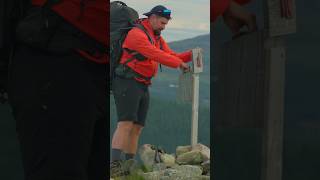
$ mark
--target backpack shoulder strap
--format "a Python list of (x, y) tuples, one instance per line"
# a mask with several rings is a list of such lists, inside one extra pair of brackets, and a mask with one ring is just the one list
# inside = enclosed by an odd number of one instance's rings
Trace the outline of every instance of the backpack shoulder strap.
[(143, 31), (144, 31), (148, 38), (150, 42), (150, 43), (154, 45), (155, 44), (152, 38), (146, 29), (142, 24), (136, 24), (136, 27), (142, 30)]

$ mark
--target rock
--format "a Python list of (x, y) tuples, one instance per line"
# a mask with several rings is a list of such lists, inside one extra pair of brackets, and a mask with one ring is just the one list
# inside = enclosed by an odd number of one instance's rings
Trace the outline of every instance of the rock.
[(160, 177), (164, 176), (163, 175), (163, 171), (153, 171), (155, 172), (142, 173), (141, 176), (146, 180), (160, 180)]
[(204, 145), (199, 143), (192, 147), (192, 150), (199, 151), (200, 151), (203, 157), (203, 161), (211, 160), (210, 159), (210, 148), (208, 148), (208, 147)]
[(166, 154), (161, 154), (160, 157), (161, 158), (161, 162), (167, 166), (165, 167), (171, 167), (175, 165), (175, 157), (174, 155)]
[(192, 151), (185, 153), (182, 154), (177, 157), (176, 162), (179, 164), (186, 165), (184, 164), (196, 165), (198, 164), (199, 165), (203, 162), (203, 158), (201, 152), (196, 150), (192, 150)]
[(177, 174), (181, 177), (186, 177), (201, 176), (202, 174), (202, 168), (198, 166), (190, 165), (182, 165), (180, 166), (175, 166), (174, 169), (177, 170), (178, 173)]
[(162, 163), (157, 163), (153, 165), (153, 171), (162, 171), (166, 169), (167, 169), (167, 168), (166, 164)]
[(158, 173), (160, 174), (164, 175), (160, 177), (160, 180), (201, 180), (202, 178), (201, 174), (202, 172), (201, 168), (197, 166), (185, 165), (181, 166), (175, 166), (174, 168), (170, 168), (163, 171), (163, 173)]
[(178, 156), (184, 153), (188, 152), (192, 150), (192, 148), (189, 144), (188, 146), (178, 146), (176, 149), (176, 156)]
[(185, 177), (169, 176), (164, 176), (160, 177), (160, 180), (210, 180), (210, 176), (199, 176)]
[(151, 149), (152, 145), (148, 144), (146, 144), (142, 146), (141, 147), (139, 150), (140, 159), (142, 160), (143, 164), (148, 171), (151, 171), (153, 166), (155, 162), (154, 163), (155, 154), (155, 150)]
[(211, 176), (206, 176), (210, 174), (210, 149), (204, 145), (200, 144), (193, 146), (178, 146), (176, 149), (176, 157), (170, 154), (166, 154), (165, 151), (159, 151), (160, 155), (160, 159), (161, 163), (155, 163), (155, 157), (156, 151), (154, 147), (149, 144), (144, 144), (139, 150), (139, 154), (144, 166), (148, 173), (141, 172), (137, 173), (147, 180), (209, 180)]
[(195, 177), (195, 180), (210, 180), (210, 176), (202, 175), (200, 176)]
[(201, 162), (201, 166), (203, 170), (203, 174), (206, 175), (210, 175), (210, 160), (208, 160), (206, 161), (202, 163)]
[(164, 176), (168, 177), (172, 177), (170, 178), (175, 177), (178, 175), (178, 171), (175, 169), (166, 169), (164, 172)]

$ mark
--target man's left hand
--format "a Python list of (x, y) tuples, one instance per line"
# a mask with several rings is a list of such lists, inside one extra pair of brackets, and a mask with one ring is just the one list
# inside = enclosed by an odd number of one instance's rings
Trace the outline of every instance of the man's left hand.
[(233, 1), (231, 1), (229, 6), (228, 8), (223, 15), (223, 18), (225, 23), (229, 28), (233, 34), (235, 34), (239, 33), (240, 29), (245, 26), (248, 28), (248, 32), (253, 32), (257, 30), (256, 18), (255, 15), (254, 15), (250, 13), (244, 8), (235, 2)]

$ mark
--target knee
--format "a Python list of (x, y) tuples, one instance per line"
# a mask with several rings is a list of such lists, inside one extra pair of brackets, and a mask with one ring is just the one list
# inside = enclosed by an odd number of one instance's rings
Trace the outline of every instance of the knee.
[(117, 130), (119, 131), (123, 131), (129, 133), (132, 131), (133, 127), (133, 122), (125, 121), (121, 122), (120, 121), (117, 125)]
[(140, 135), (143, 129), (143, 126), (137, 124), (133, 124), (133, 127), (131, 133), (135, 135)]

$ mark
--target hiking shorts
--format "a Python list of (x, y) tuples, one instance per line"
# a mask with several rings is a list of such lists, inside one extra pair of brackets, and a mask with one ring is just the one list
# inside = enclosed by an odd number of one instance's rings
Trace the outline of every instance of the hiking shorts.
[(118, 118), (118, 122), (125, 121), (133, 121), (134, 124), (138, 124), (145, 127), (145, 123), (149, 106), (149, 92), (148, 85), (142, 84), (131, 78), (129, 79), (117, 77), (113, 80), (112, 89), (116, 106)]
[(24, 180), (90, 180), (107, 179), (106, 174), (108, 166), (107, 153), (109, 136), (107, 134), (108, 130), (107, 111), (107, 84), (105, 78), (106, 69), (104, 64), (98, 64), (90, 61), (73, 52), (69, 54), (57, 56), (39, 52), (39, 50), (29, 48), (24, 46), (19, 46), (10, 66), (9, 95), (9, 100), (12, 107), (13, 113), (16, 123), (17, 136), (20, 143), (22, 161), (24, 172)]

